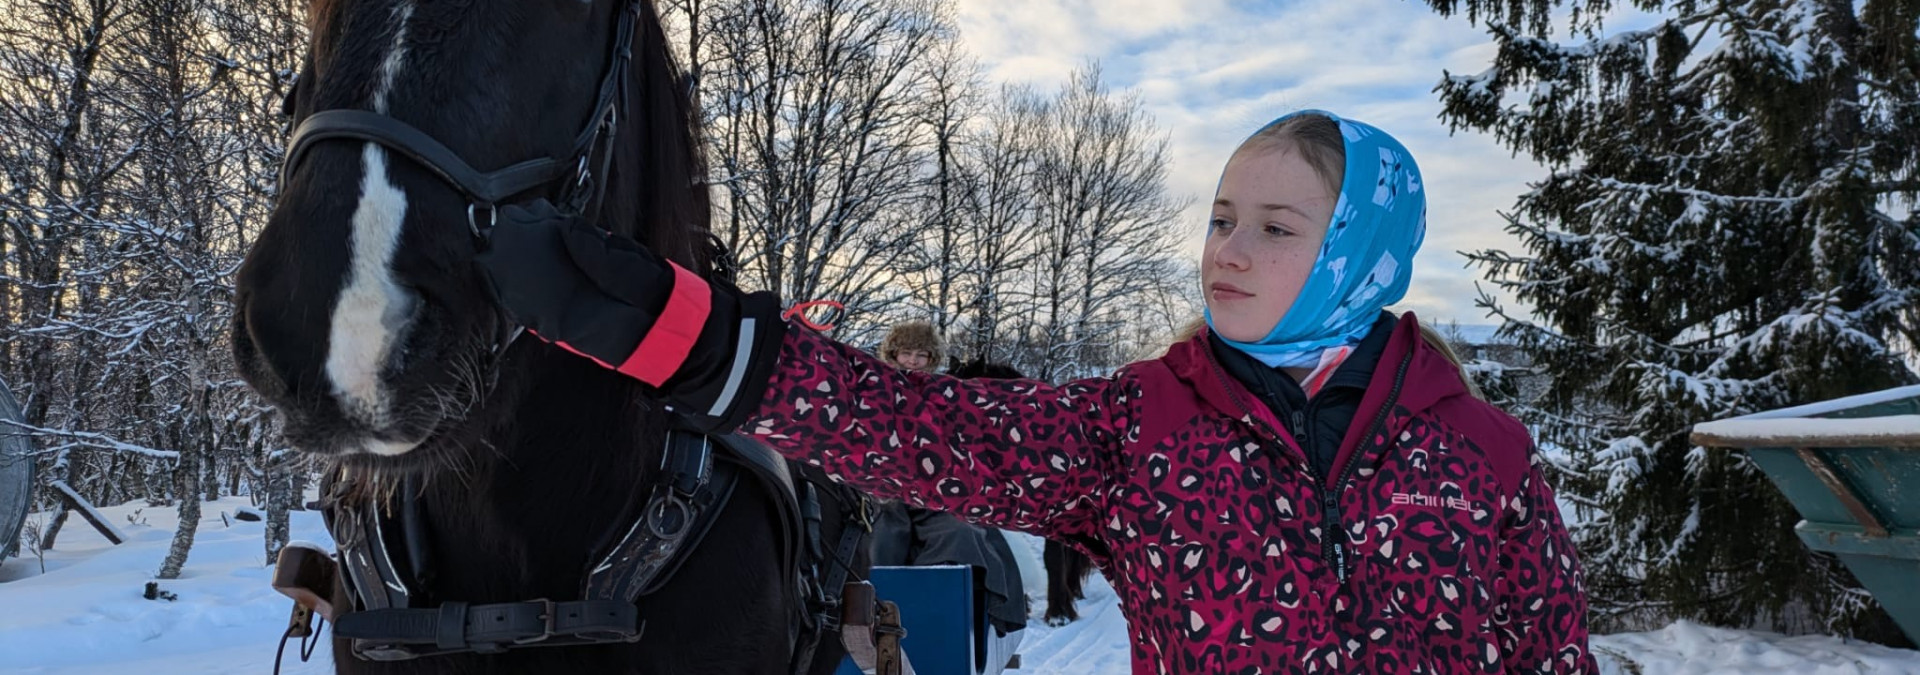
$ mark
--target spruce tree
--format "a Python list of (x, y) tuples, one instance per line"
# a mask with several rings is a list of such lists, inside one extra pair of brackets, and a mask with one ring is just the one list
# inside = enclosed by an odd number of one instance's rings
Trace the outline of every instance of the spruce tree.
[(1556, 485), (1585, 521), (1577, 528), (1599, 630), (1634, 628), (1676, 618), (1795, 631), (1832, 632), (1897, 643), (1900, 635), (1836, 560), (1806, 550), (1791, 531), (1799, 516), (1757, 469), (1736, 452), (1693, 447), (1687, 433), (1694, 423), (1913, 383), (1920, 328), (1920, 172), (1920, 0), (1811, 0), (1631, 1), (1657, 21), (1642, 30), (1612, 30), (1600, 18), (1628, 5), (1605, 0), (1426, 0), (1435, 10), (1483, 23), (1499, 49), (1490, 69), (1474, 75), (1448, 74), (1436, 88), (1451, 128), (1485, 132), (1550, 169), (1504, 216), (1525, 251), (1485, 250), (1467, 254), (1489, 279), (1530, 307), (1532, 317), (1481, 297), (1552, 383), (1545, 396), (1517, 410), (1559, 458)]

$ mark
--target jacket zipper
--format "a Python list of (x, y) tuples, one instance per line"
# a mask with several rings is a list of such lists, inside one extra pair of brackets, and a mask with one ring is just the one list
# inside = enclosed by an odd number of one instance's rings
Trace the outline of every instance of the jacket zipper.
[[(1357, 464), (1350, 459), (1347, 464), (1341, 466), (1338, 479), (1323, 487), (1323, 541), (1322, 562), (1335, 570), (1339, 583), (1345, 583), (1350, 573), (1347, 548), (1339, 539), (1345, 536), (1338, 500), (1340, 490), (1350, 478)], [(1383, 402), (1370, 428), (1369, 437), (1383, 429), (1387, 413), (1396, 402), (1414, 353), (1410, 352), (1402, 358), (1388, 396)], [(1229, 377), (1212, 354), (1208, 352), (1207, 359), (1216, 377), (1220, 379), (1229, 396), (1247, 419), (1269, 435), (1272, 440), (1278, 440), (1279, 434), (1252, 414), (1251, 410), (1231, 388)], [(1292, 416), (1297, 430), (1303, 428), (1304, 414), (1296, 410)], [(1309, 458), (1308, 465), (1310, 475), (1312, 463)], [(1308, 452), (1304, 446), (1302, 452)]]
[[(1324, 508), (1328, 523), (1336, 529), (1323, 531), (1323, 540), (1329, 543), (1323, 547), (1323, 562), (1334, 568), (1338, 580), (1344, 584), (1349, 574), (1348, 550), (1342, 540), (1345, 536), (1338, 500), (1339, 493), (1347, 483), (1358, 464), (1353, 457), (1349, 457), (1347, 463), (1339, 467), (1338, 476), (1324, 490)], [(1367, 438), (1383, 432), (1387, 413), (1396, 403), (1414, 353), (1409, 352), (1402, 360), (1397, 370), (1391, 390), (1382, 404), (1370, 429)], [(1358, 447), (1355, 456), (1360, 454)]]
[[(1258, 418), (1231, 387), (1231, 380), (1215, 357), (1209, 352), (1206, 357), (1215, 375), (1226, 388), (1228, 395), (1249, 421), (1268, 435), (1270, 441), (1280, 442), (1280, 435)], [(1335, 530), (1323, 529), (1323, 541), (1331, 543), (1335, 541), (1332, 536), (1339, 529), (1337, 493), (1323, 488), (1323, 510), (1327, 515), (1325, 525), (1331, 525)], [(1346, 579), (1345, 554), (1343, 549), (1338, 555), (1339, 565), (1327, 564), (1335, 568), (1338, 579), (1343, 583)], [(1325, 477), (1312, 469), (1313, 461), (1303, 455), (1310, 450), (1303, 446), (1301, 450), (1310, 475), (1317, 480), (1324, 481)], [(1304, 414), (1300, 411), (1293, 411), (1291, 415), (1295, 430), (1304, 429)], [(1323, 546), (1323, 561), (1330, 561), (1335, 558), (1327, 553), (1330, 546)], [(1404, 375), (1404, 363), (1401, 374)]]

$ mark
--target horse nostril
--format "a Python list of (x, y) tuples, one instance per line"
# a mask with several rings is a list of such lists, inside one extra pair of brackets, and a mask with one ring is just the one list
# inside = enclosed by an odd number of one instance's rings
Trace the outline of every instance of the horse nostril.
[(237, 303), (232, 338), (234, 355), (240, 371), (261, 394), (276, 399), (307, 396), (323, 389), (318, 387), (326, 346), (324, 336), (324, 322), (288, 298), (276, 300), (270, 295), (251, 294), (248, 298)]
[(274, 371), (260, 353), (254, 337), (248, 310), (249, 304), (244, 292), (236, 300), (230, 328), (230, 337), (233, 361), (238, 372), (247, 383), (263, 396), (274, 397), (282, 395), (287, 389), (285, 381)]

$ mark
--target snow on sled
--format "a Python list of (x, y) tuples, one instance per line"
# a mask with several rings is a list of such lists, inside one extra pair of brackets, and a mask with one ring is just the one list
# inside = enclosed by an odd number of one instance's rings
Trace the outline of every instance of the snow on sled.
[[(999, 675), (1008, 668), (1025, 631), (1002, 634), (988, 622), (983, 598), (976, 592), (971, 565), (937, 565), (933, 566), (873, 567), (870, 578), (879, 599), (897, 604), (904, 636), (899, 643), (915, 675)], [(849, 660), (844, 662), (835, 675), (861, 675), (862, 671)]]
[(1803, 516), (1795, 532), (1810, 549), (1836, 554), (1911, 639), (1920, 640), (1920, 563), (1920, 386), (1914, 386), (1695, 425), (1691, 441), (1698, 446), (1743, 448)]

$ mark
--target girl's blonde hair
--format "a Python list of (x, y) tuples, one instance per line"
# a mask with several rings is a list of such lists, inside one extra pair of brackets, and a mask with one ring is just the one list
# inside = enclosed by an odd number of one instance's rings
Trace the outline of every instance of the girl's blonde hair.
[(1251, 136), (1236, 149), (1235, 156), (1243, 152), (1277, 150), (1293, 150), (1320, 176), (1330, 194), (1339, 195), (1343, 186), (1346, 167), (1345, 139), (1338, 123), (1325, 115), (1313, 113), (1302, 113), (1268, 125)]

